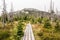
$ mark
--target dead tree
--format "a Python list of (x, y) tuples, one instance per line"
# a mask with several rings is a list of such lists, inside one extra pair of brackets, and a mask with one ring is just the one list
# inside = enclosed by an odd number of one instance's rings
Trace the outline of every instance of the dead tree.
[(8, 20), (7, 17), (6, 5), (5, 0), (3, 0), (3, 8), (2, 15), (2, 19), (3, 27), (5, 27), (6, 20)]

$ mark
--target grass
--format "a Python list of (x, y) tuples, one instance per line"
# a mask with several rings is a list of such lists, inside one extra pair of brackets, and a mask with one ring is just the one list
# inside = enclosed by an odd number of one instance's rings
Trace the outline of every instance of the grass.
[(50, 25), (52, 25), (52, 28), (50, 29), (43, 28), (45, 27), (43, 25), (45, 24), (38, 24), (40, 23), (34, 24), (32, 25), (35, 38), (35, 40), (60, 40), (60, 32), (55, 32), (54, 28), (55, 24), (54, 22)]
[(40, 40), (39, 36), (37, 35), (42, 28), (42, 25), (36, 24), (34, 24), (32, 25), (35, 38), (35, 40)]

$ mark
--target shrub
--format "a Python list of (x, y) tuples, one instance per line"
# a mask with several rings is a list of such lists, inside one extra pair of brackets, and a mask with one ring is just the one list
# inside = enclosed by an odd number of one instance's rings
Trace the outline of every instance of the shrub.
[(45, 28), (49, 28), (47, 29), (51, 28), (51, 25), (48, 19), (46, 22), (45, 20), (44, 27)]
[(43, 32), (39, 32), (38, 35), (38, 36), (42, 37), (43, 36)]
[(32, 25), (33, 24), (37, 23), (37, 20), (33, 18), (31, 20)]
[(42, 23), (42, 18), (38, 18), (38, 22), (41, 23)]
[(18, 29), (17, 33), (17, 37), (18, 36), (22, 37), (23, 35), (23, 31), (22, 24), (20, 24), (17, 29)]
[(60, 31), (60, 26), (59, 22), (56, 22), (55, 30), (58, 31)]
[(17, 35), (17, 40), (21, 40), (21, 36), (22, 38), (24, 34), (23, 30), (23, 26), (24, 24), (19, 22), (18, 26), (17, 27), (17, 33), (16, 37)]
[(9, 37), (10, 35), (8, 31), (1, 31), (0, 29), (0, 40), (3, 40)]

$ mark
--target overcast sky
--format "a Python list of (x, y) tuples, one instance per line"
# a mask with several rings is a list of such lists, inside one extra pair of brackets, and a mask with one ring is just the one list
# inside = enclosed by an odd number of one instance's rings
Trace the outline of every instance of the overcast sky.
[[(35, 8), (41, 10), (45, 11), (44, 10), (48, 11), (50, 6), (50, 2), (51, 0), (10, 0), (6, 0), (7, 10), (9, 13), (11, 6), (11, 1), (13, 3), (14, 11), (20, 10), (24, 8)], [(53, 1), (54, 3), (55, 9), (58, 8), (56, 9), (60, 10), (60, 0), (52, 0)], [(4, 0), (0, 0), (0, 12), (2, 11), (3, 5), (2, 7), (3, 1)]]

